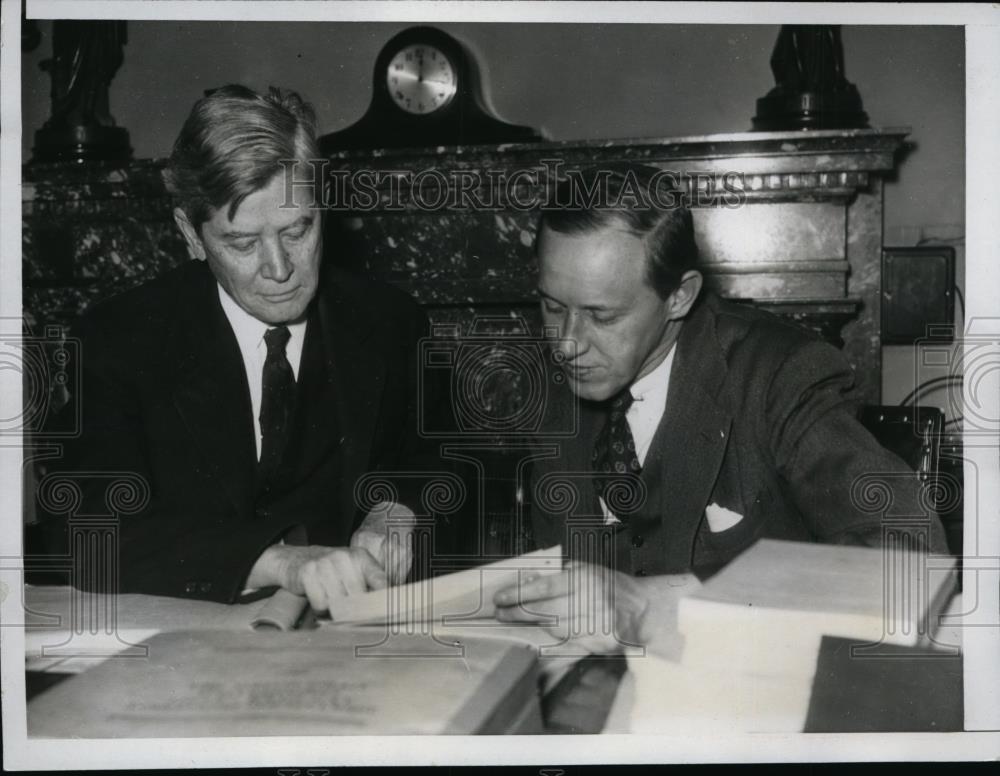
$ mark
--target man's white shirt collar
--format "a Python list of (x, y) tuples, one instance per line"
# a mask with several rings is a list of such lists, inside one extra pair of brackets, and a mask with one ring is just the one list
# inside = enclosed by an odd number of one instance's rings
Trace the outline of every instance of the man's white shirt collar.
[(668, 352), (663, 361), (648, 374), (636, 381), (630, 388), (630, 392), (635, 402), (645, 402), (651, 404), (659, 402), (661, 411), (665, 404), (672, 364), (676, 350), (676, 342)]
[[(223, 310), (233, 330), (242, 353), (254, 352), (263, 347), (266, 357), (266, 345), (263, 338), (265, 333), (273, 326), (257, 319), (241, 308), (222, 287), (217, 284), (218, 293)], [(294, 324), (287, 324), (290, 334), (290, 338), (286, 347), (286, 356), (289, 360), (297, 377), (298, 368), (306, 324), (305, 320)], [(296, 358), (293, 363), (292, 356), (294, 350), (297, 350)]]

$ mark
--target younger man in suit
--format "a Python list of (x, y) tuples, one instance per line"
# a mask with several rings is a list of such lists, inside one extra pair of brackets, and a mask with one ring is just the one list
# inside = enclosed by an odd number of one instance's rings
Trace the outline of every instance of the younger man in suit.
[[(598, 193), (592, 204), (544, 211), (536, 244), (543, 323), (557, 334), (566, 389), (545, 407), (550, 428), (566, 428), (569, 413), (578, 413), (580, 432), (563, 443), (558, 458), (541, 458), (535, 462), (533, 525), (539, 545), (568, 544), (573, 519), (546, 507), (545, 483), (571, 482), (577, 487), (578, 514), (598, 516), (593, 546), (611, 548), (598, 556), (581, 557), (572, 570), (503, 591), (497, 596), (500, 620), (531, 620), (559, 615), (561, 633), (579, 632), (582, 646), (596, 652), (616, 650), (622, 642), (646, 645), (668, 622), (679, 592), (718, 570), (759, 538), (880, 545), (885, 527), (880, 515), (862, 510), (851, 490), (866, 475), (884, 475), (903, 514), (926, 516), (913, 538), (934, 552), (947, 552), (939, 519), (921, 506), (916, 477), (899, 477), (907, 465), (886, 450), (856, 421), (850, 397), (854, 374), (837, 349), (766, 313), (729, 303), (702, 289), (691, 215), (672, 192), (655, 187), (666, 180), (653, 168), (629, 164), (610, 173), (593, 170), (563, 184), (553, 201), (562, 205), (579, 201), (580, 192)], [(611, 566), (610, 595), (588, 606), (579, 585), (593, 585), (593, 574), (608, 575)], [(598, 623), (613, 615), (614, 635), (583, 626), (567, 613), (567, 597), (576, 589), (575, 615)]]

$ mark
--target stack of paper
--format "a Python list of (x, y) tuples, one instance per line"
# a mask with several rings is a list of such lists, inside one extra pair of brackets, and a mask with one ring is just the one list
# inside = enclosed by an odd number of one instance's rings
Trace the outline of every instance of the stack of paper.
[(712, 663), (721, 655), (740, 660), (740, 665), (758, 672), (784, 675), (813, 672), (820, 639), (825, 635), (855, 639), (858, 644), (913, 646), (929, 641), (934, 620), (954, 588), (954, 559), (937, 559), (931, 568), (925, 555), (895, 550), (761, 540), (697, 591), (679, 602), (679, 628), (685, 639), (685, 664)]
[[(679, 601), (678, 628), (685, 642), (680, 664), (648, 657), (629, 660), (637, 688), (632, 716), (635, 732), (722, 727), (746, 731), (799, 731), (803, 729), (822, 637), (831, 635), (850, 639), (859, 660), (897, 648), (928, 644), (937, 618), (954, 587), (954, 560), (901, 551), (764, 540), (757, 543), (698, 590)], [(669, 708), (656, 698), (669, 698)]]

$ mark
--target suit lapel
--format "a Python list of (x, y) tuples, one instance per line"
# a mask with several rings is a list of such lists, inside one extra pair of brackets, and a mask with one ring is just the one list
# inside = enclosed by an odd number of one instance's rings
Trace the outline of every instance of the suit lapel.
[(334, 383), (330, 351), (325, 345), (325, 335), (317, 303), (310, 311), (298, 374), (293, 430), (283, 457), (278, 480), (292, 487), (305, 480), (313, 469), (338, 445), (337, 392)]
[(192, 268), (192, 279), (184, 299), (177, 299), (178, 325), (174, 342), (177, 348), (175, 359), (179, 366), (173, 390), (174, 403), (208, 469), (218, 480), (240, 515), (252, 513), (256, 456), (251, 405), (245, 370), (237, 342), (220, 304), (214, 278), (206, 265)]
[[(550, 396), (546, 397), (539, 434), (533, 441), (537, 457), (532, 464), (534, 488), (549, 474), (563, 475), (559, 481), (576, 489), (576, 504), (573, 515), (580, 517), (593, 517), (601, 514), (596, 492), (590, 479), (592, 468), (591, 454), (597, 437), (606, 419), (606, 412), (602, 404), (580, 399), (568, 386), (558, 367), (548, 364), (547, 368), (552, 370), (548, 384), (556, 386)], [(558, 536), (553, 541), (565, 542), (565, 536)], [(552, 454), (553, 446), (557, 452)]]
[[(340, 470), (341, 495), (340, 504), (343, 516), (355, 513), (354, 488), (356, 480), (367, 471), (373, 437), (385, 383), (385, 364), (380, 356), (365, 344), (376, 324), (334, 283), (330, 283), (319, 305), (318, 313), (326, 358), (326, 384), (324, 394), (334, 407), (341, 453)], [(323, 442), (311, 433), (310, 447)], [(306, 411), (313, 412), (317, 409), (309, 406)]]
[(672, 371), (664, 414), (652, 441), (642, 475), (659, 499), (652, 504), (655, 510), (652, 517), (663, 521), (666, 555), (664, 560), (668, 568), (689, 568), (695, 536), (721, 466), (729, 440), (732, 417), (717, 401), (718, 392), (726, 377), (726, 365), (716, 339), (713, 312), (709, 301), (703, 301), (682, 326)]

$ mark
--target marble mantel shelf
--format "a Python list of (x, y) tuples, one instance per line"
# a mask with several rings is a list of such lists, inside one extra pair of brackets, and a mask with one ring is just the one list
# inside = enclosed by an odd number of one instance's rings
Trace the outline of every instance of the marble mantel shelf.
[(623, 152), (630, 156), (665, 156), (678, 159), (706, 159), (736, 156), (778, 156), (811, 155), (817, 153), (870, 155), (877, 166), (871, 169), (892, 166), (892, 155), (911, 130), (906, 126), (868, 129), (768, 132), (741, 132), (669, 137), (640, 137), (613, 139), (550, 141), (493, 145), (439, 146), (434, 149), (379, 149), (361, 152), (339, 152), (332, 155), (333, 160), (351, 160), (359, 158), (387, 160), (445, 158), (538, 158), (542, 152), (559, 151), (568, 156), (600, 156), (606, 151)]
[[(391, 193), (399, 178), (425, 172), (461, 174), (478, 178), (470, 190), (478, 193), (498, 189), (499, 182), (489, 176), (497, 171), (538, 173), (535, 178), (518, 178), (516, 197), (524, 200), (547, 183), (550, 176), (585, 167), (629, 161), (649, 164), (676, 174), (682, 184), (715, 194), (693, 198), (695, 206), (712, 206), (728, 202), (726, 192), (738, 191), (745, 202), (779, 202), (799, 200), (845, 202), (869, 185), (869, 176), (891, 170), (909, 132), (907, 128), (756, 133), (748, 132), (666, 138), (634, 138), (593, 141), (564, 141), (492, 146), (441, 146), (434, 149), (393, 149), (336, 153), (330, 159), (330, 170), (356, 175), (367, 170), (379, 175), (373, 184), (366, 181), (365, 186), (378, 193), (380, 206), (421, 209), (404, 193)], [(432, 195), (437, 184), (430, 178), (422, 183)], [(454, 188), (461, 184), (457, 178), (448, 182)]]

